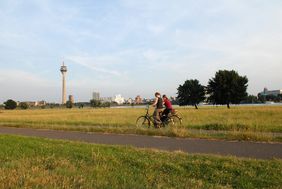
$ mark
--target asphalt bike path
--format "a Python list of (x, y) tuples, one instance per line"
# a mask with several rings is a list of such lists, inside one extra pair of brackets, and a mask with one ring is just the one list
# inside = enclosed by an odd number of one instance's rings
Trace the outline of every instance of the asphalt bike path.
[(274, 159), (272, 158), (282, 159), (282, 143), (266, 143), (262, 142), (234, 141), (213, 140), (189, 138), (180, 138), (162, 137), (139, 135), (115, 134), (89, 133), (84, 132), (68, 131), (49, 130), (25, 128), (1, 127), (0, 125), (0, 134), (16, 135), (47, 138), (52, 139), (59, 139), (92, 143), (98, 144), (121, 145), (131, 146), (141, 148), (148, 148), (169, 151), (180, 151), (188, 153), (207, 154), (213, 154), (218, 155), (243, 157), (261, 159)]

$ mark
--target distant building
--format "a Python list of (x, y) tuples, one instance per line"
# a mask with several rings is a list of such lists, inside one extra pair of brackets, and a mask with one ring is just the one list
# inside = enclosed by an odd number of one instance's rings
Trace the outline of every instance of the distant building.
[(171, 96), (170, 99), (171, 101), (175, 101), (176, 99), (176, 97)]
[(125, 103), (125, 99), (119, 94), (117, 95), (115, 95), (115, 98), (114, 96), (113, 101), (120, 105)]
[(141, 99), (140, 95), (137, 95), (135, 99), (135, 104), (141, 104), (142, 102), (142, 97)]
[(149, 103), (149, 104), (154, 102), (155, 99), (153, 98), (151, 99), (144, 99), (143, 102), (147, 104)]
[[(22, 103), (26, 103), (29, 107), (35, 107), (40, 106), (38, 107), (45, 106), (46, 105), (46, 101), (42, 100), (43, 101), (26, 101)], [(19, 105), (19, 102), (18, 103)]]
[(101, 100), (100, 97), (100, 93), (98, 92), (93, 92), (93, 98), (91, 99), (96, 100)]
[(266, 88), (264, 88), (263, 92), (261, 92), (257, 95), (264, 96), (275, 96), (282, 95), (282, 89), (278, 90), (272, 90), (270, 91)]
[(100, 101), (103, 102), (112, 102), (113, 100), (113, 98), (111, 97), (100, 97)]
[(133, 102), (135, 101), (131, 98), (130, 98), (126, 100), (126, 103), (131, 104), (135, 103)]
[(69, 95), (69, 101), (72, 103), (74, 103), (74, 96), (73, 95)]
[(46, 106), (47, 102), (46, 104), (46, 101), (42, 100), (43, 101), (38, 101), (36, 104), (36, 106)]
[[(26, 101), (21, 103), (26, 103), (29, 107), (33, 107), (37, 106), (37, 102), (33, 101)], [(19, 103), (18, 102), (18, 104), (19, 104)]]

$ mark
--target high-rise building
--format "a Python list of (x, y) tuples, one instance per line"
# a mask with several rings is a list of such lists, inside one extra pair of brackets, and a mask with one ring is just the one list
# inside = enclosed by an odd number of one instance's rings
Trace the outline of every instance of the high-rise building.
[(73, 95), (69, 95), (69, 101), (72, 103), (74, 103), (74, 96)]
[(64, 64), (64, 63), (63, 61), (63, 65), (62, 65), (60, 70), (62, 74), (62, 104), (66, 104), (66, 78), (65, 80), (66, 76), (67, 68)]
[(100, 93), (98, 92), (93, 92), (93, 100), (100, 100)]

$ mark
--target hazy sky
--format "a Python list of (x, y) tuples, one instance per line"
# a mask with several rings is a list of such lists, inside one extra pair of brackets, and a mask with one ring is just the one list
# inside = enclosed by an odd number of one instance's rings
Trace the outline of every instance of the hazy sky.
[(270, 89), (282, 89), (282, 0), (276, 0), (165, 0), (0, 0), (0, 103), (10, 98), (21, 101), (30, 100), (45, 100), (53, 102), (61, 102), (61, 75), (59, 70), (63, 59), (68, 67), (67, 80), (67, 88), (68, 94), (73, 94), (77, 101), (89, 101), (93, 91), (98, 91), (103, 96), (112, 96), (116, 94), (121, 94), (126, 97), (134, 97), (139, 94), (143, 97), (153, 97), (155, 90), (168, 95), (176, 95), (178, 84), (183, 84), (186, 79), (198, 79), (204, 86), (218, 69), (236, 70), (241, 75), (246, 75), (249, 79), (248, 93), (256, 94), (266, 87)]

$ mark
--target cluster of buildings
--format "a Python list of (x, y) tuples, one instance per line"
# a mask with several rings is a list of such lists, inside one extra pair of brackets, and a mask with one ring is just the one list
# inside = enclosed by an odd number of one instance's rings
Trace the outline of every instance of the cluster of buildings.
[(282, 89), (278, 90), (268, 90), (267, 88), (263, 88), (265, 89), (257, 95), (260, 96), (276, 96), (276, 97), (280, 95), (282, 95)]
[(123, 95), (119, 94), (118, 94), (113, 97), (101, 97), (99, 92), (93, 92), (92, 97), (93, 100), (98, 100), (102, 102), (107, 102), (114, 103), (112, 102), (119, 104), (117, 105), (128, 104), (142, 104), (147, 103), (152, 101), (152, 99), (145, 99), (140, 97), (140, 95), (138, 95), (134, 98), (136, 99), (130, 98), (127, 99), (121, 96)]
[[(100, 93), (98, 92), (93, 92), (93, 98), (94, 100), (98, 100), (102, 102), (110, 102), (110, 103), (114, 102), (118, 104), (118, 105), (125, 104), (145, 104), (149, 103), (153, 101), (153, 99), (148, 99), (142, 98), (140, 97), (142, 96), (138, 95), (134, 98), (135, 99), (131, 98), (126, 99), (119, 94), (114, 96), (115, 97), (100, 97)], [(267, 88), (263, 88), (265, 89), (257, 95), (260, 96), (274, 96), (276, 97), (281, 96), (282, 98), (282, 89), (278, 90), (268, 90)], [(174, 101), (176, 100), (175, 97), (171, 97), (171, 100)]]
[(17, 106), (18, 105), (21, 103), (25, 103), (30, 107), (41, 107), (46, 106), (47, 102), (46, 104), (46, 101), (42, 100), (43, 101), (29, 101), (21, 102), (17, 102)]
[[(92, 97), (93, 100), (98, 100), (104, 103), (104, 102), (117, 103), (118, 105), (125, 104), (143, 104), (148, 103), (152, 101), (152, 99), (142, 99), (139, 94), (134, 99), (132, 98), (125, 99), (121, 94), (116, 95), (113, 97), (101, 97), (99, 92), (93, 92)], [(60, 71), (62, 75), (62, 100), (61, 104), (66, 104), (67, 100), (66, 87), (66, 78), (67, 68), (63, 61), (62, 67), (61, 65)], [(69, 95), (69, 97), (68, 101), (74, 103), (74, 97), (71, 95)]]

